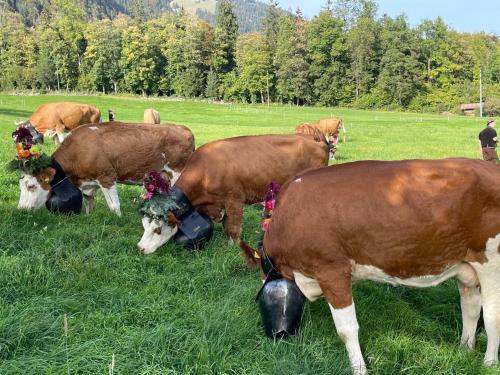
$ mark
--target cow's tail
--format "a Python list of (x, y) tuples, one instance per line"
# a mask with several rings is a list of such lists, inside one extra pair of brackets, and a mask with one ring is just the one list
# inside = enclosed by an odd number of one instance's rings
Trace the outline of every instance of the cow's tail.
[(250, 268), (255, 268), (259, 266), (260, 264), (261, 257), (261, 253), (257, 250), (252, 248), (245, 242), (241, 240), (240, 239), (239, 245), (243, 256), (246, 260), (247, 264)]

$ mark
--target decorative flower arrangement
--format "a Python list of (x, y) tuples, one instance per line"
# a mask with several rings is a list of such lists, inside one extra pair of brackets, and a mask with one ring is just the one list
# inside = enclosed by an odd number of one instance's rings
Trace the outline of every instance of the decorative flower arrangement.
[(280, 188), (279, 184), (275, 182), (271, 182), (266, 193), (264, 200), (264, 206), (262, 224), (261, 228), (263, 232), (266, 232), (269, 226), (269, 225), (275, 205), (277, 196), (279, 192)]
[(152, 171), (145, 174), (143, 180), (143, 185), (146, 191), (146, 192), (143, 196), (143, 200), (139, 207), (139, 212), (143, 215), (155, 219), (161, 219), (166, 220), (168, 212), (179, 208), (175, 201), (174, 197), (170, 191), (170, 183), (162, 177), (157, 171)]
[(9, 169), (14, 170), (20, 170), (25, 172), (31, 174), (44, 169), (51, 165), (51, 158), (43, 153), (37, 144), (38, 142), (34, 140), (33, 135), (29, 128), (21, 124), (12, 134), (12, 137), (15, 143), (17, 157), (9, 163)]

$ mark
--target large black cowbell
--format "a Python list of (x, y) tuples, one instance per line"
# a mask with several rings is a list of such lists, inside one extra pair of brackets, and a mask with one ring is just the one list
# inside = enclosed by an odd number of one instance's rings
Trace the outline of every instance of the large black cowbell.
[(201, 214), (196, 210), (194, 208), (189, 200), (183, 192), (175, 186), (170, 189), (172, 193), (175, 197), (175, 201), (179, 207), (174, 213), (175, 216), (181, 223), (174, 238), (177, 244), (181, 245), (190, 250), (200, 249), (204, 247), (206, 243), (210, 240), (213, 234), (213, 222), (206, 216)]

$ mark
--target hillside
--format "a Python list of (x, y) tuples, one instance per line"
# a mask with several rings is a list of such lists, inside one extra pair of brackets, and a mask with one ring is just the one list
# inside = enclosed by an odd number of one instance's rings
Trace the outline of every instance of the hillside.
[[(99, 0), (81, 0), (88, 18), (93, 19), (113, 18), (120, 14), (126, 14), (132, 16), (137, 13), (139, 7), (141, 13), (148, 15), (148, 19), (158, 17), (162, 13), (171, 10), (178, 11), (182, 9), (197, 16), (215, 26), (215, 13), (217, 0)], [(261, 20), (265, 13), (267, 5), (259, 1), (253, 0), (233, 0), (235, 14), (238, 20), (240, 32), (248, 32), (260, 30)], [(10, 9), (20, 14), (24, 22), (28, 25), (34, 25), (43, 8), (45, 2), (50, 2), (50, 0), (6, 0), (6, 3)]]

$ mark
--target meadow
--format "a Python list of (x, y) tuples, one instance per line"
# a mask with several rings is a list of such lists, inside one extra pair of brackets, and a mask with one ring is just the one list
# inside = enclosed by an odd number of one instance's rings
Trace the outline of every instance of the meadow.
[[(14, 157), (14, 146), (10, 136), (16, 120), (26, 119), (40, 103), (63, 100), (78, 101), (97, 105), (106, 117), (106, 109), (113, 108), (117, 121), (142, 122), (143, 109), (151, 107), (160, 111), (163, 122), (173, 122), (188, 125), (195, 135), (197, 146), (216, 139), (245, 134), (290, 133), (298, 122), (310, 122), (333, 115), (343, 117), (347, 128), (347, 143), (340, 145), (334, 164), (366, 159), (442, 158), (460, 156), (478, 158), (477, 134), (483, 127), (485, 120), (470, 118), (408, 113), (361, 111), (337, 108), (237, 105), (115, 97), (67, 97), (45, 96), (23, 97), (0, 95), (0, 374), (108, 374), (112, 361), (114, 374), (350, 374), (345, 347), (336, 334), (328, 307), (324, 300), (306, 304), (301, 329), (295, 337), (276, 341), (265, 338), (255, 297), (261, 283), (258, 272), (248, 269), (237, 247), (229, 245), (220, 225), (216, 225), (215, 236), (202, 252), (189, 252), (172, 244), (165, 245), (151, 256), (140, 256), (135, 246), (143, 233), (137, 209), (140, 187), (119, 186), (123, 215), (120, 219), (109, 211), (100, 193), (96, 197), (95, 210), (91, 215), (69, 216), (50, 215), (44, 208), (34, 212), (19, 212), (16, 207), (19, 195), (18, 174), (6, 171), (5, 164)], [(429, 289), (396, 288), (370, 282), (355, 283), (354, 295), (360, 328), (360, 342), (371, 374), (500, 374), (500, 368), (486, 369), (481, 366), (487, 340), (481, 319), (476, 350), (471, 353), (459, 346), (461, 323), (459, 296), (455, 280)], [(246, 208), (242, 237), (251, 244), (256, 243), (261, 211), (254, 206)], [(49, 153), (56, 148), (50, 140), (43, 148)]]

